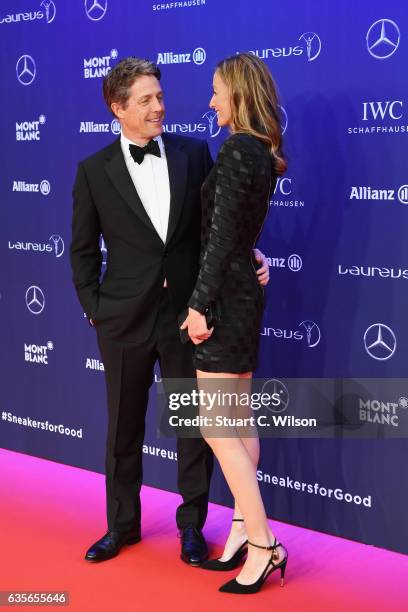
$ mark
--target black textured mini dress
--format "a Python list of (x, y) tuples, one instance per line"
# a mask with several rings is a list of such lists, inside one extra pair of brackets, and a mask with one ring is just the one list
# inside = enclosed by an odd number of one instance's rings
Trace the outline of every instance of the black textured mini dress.
[(188, 306), (204, 314), (211, 303), (215, 304), (221, 315), (210, 338), (195, 347), (194, 362), (196, 369), (208, 372), (240, 373), (251, 372), (257, 367), (260, 328), (264, 303), (264, 291), (257, 278), (253, 250), (268, 211), (270, 194), (276, 183), (276, 176), (267, 144), (255, 137), (244, 133), (234, 133), (223, 143), (213, 168), (202, 186), (202, 221), (200, 271), (195, 288), (189, 301)]

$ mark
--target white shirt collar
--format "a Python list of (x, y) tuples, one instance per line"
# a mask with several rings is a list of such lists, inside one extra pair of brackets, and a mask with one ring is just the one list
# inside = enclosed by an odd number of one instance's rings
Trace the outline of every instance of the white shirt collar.
[[(129, 146), (131, 144), (138, 146), (142, 146), (130, 140), (124, 135), (121, 130), (120, 142), (123, 154), (126, 160), (130, 159), (132, 157), (130, 153)], [(160, 150), (162, 157), (165, 157), (165, 151), (164, 146), (161, 135), (160, 135), (153, 138), (153, 140), (157, 141), (159, 145)]]

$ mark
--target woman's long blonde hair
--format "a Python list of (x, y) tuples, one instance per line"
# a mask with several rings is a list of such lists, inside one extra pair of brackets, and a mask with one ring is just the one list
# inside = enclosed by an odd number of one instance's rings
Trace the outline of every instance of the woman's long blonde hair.
[(232, 132), (243, 132), (257, 137), (267, 143), (274, 160), (276, 172), (280, 175), (284, 173), (287, 167), (282, 150), (282, 134), (280, 122), (278, 97), (276, 87), (267, 65), (256, 56), (249, 53), (241, 53), (222, 60), (217, 66), (217, 72), (229, 89), (232, 115)]

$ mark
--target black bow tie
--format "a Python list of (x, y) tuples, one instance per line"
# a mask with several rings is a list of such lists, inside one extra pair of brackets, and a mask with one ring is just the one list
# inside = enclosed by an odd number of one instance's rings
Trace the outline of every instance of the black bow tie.
[(148, 144), (144, 147), (140, 147), (136, 145), (130, 144), (129, 147), (130, 153), (135, 162), (141, 164), (146, 154), (151, 154), (161, 158), (161, 154), (158, 142), (155, 140), (150, 140)]

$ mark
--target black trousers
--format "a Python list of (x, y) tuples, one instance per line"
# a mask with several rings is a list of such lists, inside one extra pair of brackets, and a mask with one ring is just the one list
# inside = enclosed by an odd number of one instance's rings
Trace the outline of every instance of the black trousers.
[[(149, 389), (153, 382), (155, 361), (159, 361), (162, 378), (195, 378), (195, 371), (193, 365), (191, 343), (182, 344), (179, 335), (177, 318), (170, 301), (167, 289), (163, 289), (156, 325), (149, 340), (142, 345), (120, 343), (98, 334), (98, 342), (105, 369), (108, 405), (108, 425), (106, 459), (106, 493), (108, 529), (122, 531), (139, 529), (141, 516), (140, 495), (143, 474), (142, 459), (143, 453), (142, 449), (145, 431), (145, 421)], [(206, 442), (201, 438), (177, 439), (178, 467), (178, 487), (183, 499), (177, 510), (176, 519), (179, 529), (190, 524), (202, 529), (207, 515), (210, 480), (213, 468), (213, 454)]]

